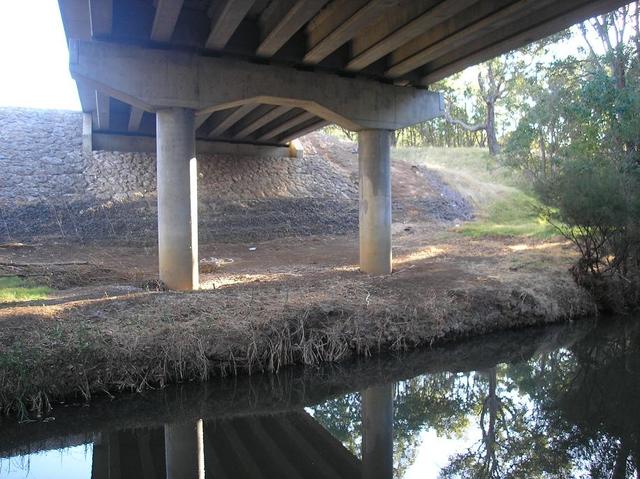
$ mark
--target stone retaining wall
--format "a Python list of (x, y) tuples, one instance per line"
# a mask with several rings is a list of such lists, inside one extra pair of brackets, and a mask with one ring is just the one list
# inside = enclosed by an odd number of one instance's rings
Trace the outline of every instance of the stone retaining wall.
[[(90, 154), (83, 153), (81, 140), (82, 116), (79, 112), (0, 108), (0, 242), (64, 240), (155, 245), (157, 234), (156, 178), (155, 155), (143, 153), (94, 152)], [(320, 133), (304, 138), (305, 157), (299, 158), (198, 155), (199, 241), (257, 241), (282, 236), (320, 234), (339, 234), (357, 230), (358, 221), (357, 158), (356, 145)], [(451, 220), (468, 219), (473, 214), (468, 202), (444, 183), (437, 174), (428, 169), (399, 162), (393, 165), (393, 221)]]
[[(0, 168), (2, 172), (0, 188), (0, 240), (28, 240), (39, 235), (86, 240), (110, 239), (131, 242), (155, 242), (156, 226), (156, 171), (154, 154), (97, 151), (89, 155), (82, 152), (82, 116), (80, 112), (0, 108)], [(357, 189), (356, 182), (315, 154), (300, 159), (277, 157), (234, 157), (227, 155), (201, 155), (198, 159), (198, 188), (201, 240), (238, 238), (238, 233), (250, 240), (289, 234), (337, 233), (355, 228)], [(326, 212), (325, 199), (337, 208)], [(267, 233), (262, 226), (271, 221), (272, 228)], [(302, 223), (293, 218), (305, 218)]]

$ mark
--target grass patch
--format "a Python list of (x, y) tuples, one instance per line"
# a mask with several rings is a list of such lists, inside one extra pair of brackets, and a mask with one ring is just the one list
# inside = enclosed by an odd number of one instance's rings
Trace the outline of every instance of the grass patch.
[(0, 303), (19, 301), (27, 301), (45, 299), (51, 291), (51, 289), (45, 286), (36, 285), (17, 277), (2, 277), (0, 280)]
[(522, 192), (517, 192), (495, 201), (488, 206), (484, 215), (476, 221), (467, 223), (456, 230), (467, 236), (478, 238), (492, 236), (516, 236), (533, 237), (543, 239), (557, 236), (558, 232), (538, 214), (539, 202), (534, 198)]
[(466, 236), (478, 238), (497, 236), (510, 236), (533, 237), (543, 239), (557, 236), (558, 232), (539, 215), (538, 210), (541, 204), (533, 195), (524, 191), (524, 187), (510, 171), (500, 165), (495, 158), (490, 156), (486, 150), (477, 148), (396, 148), (392, 155), (396, 159), (414, 164), (421, 164), (440, 173), (444, 181), (471, 201), (476, 211), (477, 220), (465, 224), (456, 230)]

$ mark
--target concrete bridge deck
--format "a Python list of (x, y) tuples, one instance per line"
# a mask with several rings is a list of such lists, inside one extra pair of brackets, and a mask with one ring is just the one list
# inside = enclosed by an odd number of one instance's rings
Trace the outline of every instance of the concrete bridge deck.
[(559, 31), (591, 16), (612, 10), (628, 0), (208, 0), (58, 0), (70, 48), (70, 70), (77, 84), (84, 111), (84, 150), (102, 149), (126, 151), (150, 150), (154, 135), (157, 154), (159, 257), (161, 279), (171, 288), (182, 290), (198, 289), (197, 198), (196, 151), (221, 149), (242, 154), (247, 149), (270, 149), (274, 155), (298, 153), (285, 149), (291, 140), (332, 122), (359, 133), (360, 245), (360, 268), (369, 274), (391, 273), (391, 209), (389, 132), (440, 116), (444, 107), (441, 95), (427, 89), (430, 84), (464, 68)]

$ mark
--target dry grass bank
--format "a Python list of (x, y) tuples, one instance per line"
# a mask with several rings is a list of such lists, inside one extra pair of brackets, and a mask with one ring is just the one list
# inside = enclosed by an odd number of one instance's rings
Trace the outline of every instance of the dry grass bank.
[(397, 233), (394, 274), (387, 277), (362, 276), (354, 265), (357, 254), (355, 237), (284, 239), (259, 244), (255, 252), (232, 250), (238, 246), (208, 245), (209, 251), (235, 258), (228, 266), (203, 276), (203, 283), (215, 289), (187, 294), (125, 289), (117, 291), (94, 287), (92, 295), (82, 288), (80, 294), (46, 302), (20, 303), (0, 308), (0, 407), (2, 412), (23, 415), (41, 412), (60, 399), (85, 401), (97, 395), (159, 387), (169, 383), (194, 381), (243, 372), (275, 371), (291, 363), (314, 365), (324, 361), (340, 361), (353, 356), (420, 347), (469, 335), (581, 317), (595, 312), (590, 298), (575, 285), (566, 271), (572, 253), (562, 244), (537, 242), (472, 240), (450, 232), (424, 230), (414, 224), (409, 232)]

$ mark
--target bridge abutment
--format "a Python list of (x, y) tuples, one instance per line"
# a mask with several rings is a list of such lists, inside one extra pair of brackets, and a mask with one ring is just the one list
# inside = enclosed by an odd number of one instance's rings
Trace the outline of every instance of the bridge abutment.
[(192, 290), (199, 288), (197, 202), (197, 162), (195, 152), (195, 144), (194, 111), (186, 108), (170, 108), (157, 111), (157, 186), (158, 208), (158, 240), (160, 280), (173, 290)]
[(377, 130), (363, 130), (358, 133), (359, 179), (359, 229), (360, 269), (364, 272), (374, 274), (389, 274), (392, 270), (391, 230), (392, 216), (391, 193), (390, 148), (390, 130), (375, 129)]

